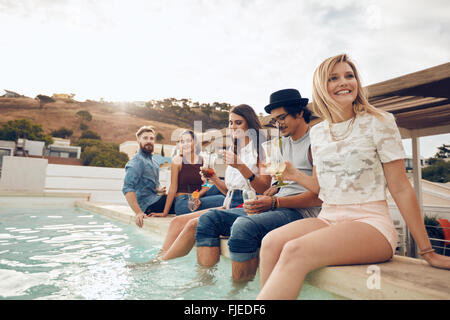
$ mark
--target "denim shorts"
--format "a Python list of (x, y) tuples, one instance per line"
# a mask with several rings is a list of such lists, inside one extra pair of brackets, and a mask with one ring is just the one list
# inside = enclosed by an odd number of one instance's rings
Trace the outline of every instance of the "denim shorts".
[[(225, 197), (217, 188), (216, 186), (212, 186), (200, 199), (201, 204), (197, 210), (201, 210), (210, 208), (221, 207), (223, 204)], [(174, 210), (176, 215), (181, 215), (191, 213), (190, 209), (188, 207), (188, 202), (189, 194), (184, 194), (186, 195), (181, 195), (175, 198), (174, 203)]]
[[(277, 228), (289, 223), (300, 219), (307, 215), (301, 213), (302, 209), (281, 208), (249, 216), (245, 212), (243, 208), (236, 208), (225, 210), (213, 209), (199, 217), (196, 235), (196, 246), (199, 247), (203, 246), (214, 247), (220, 246), (220, 236), (229, 236), (228, 244), (230, 251), (230, 258), (234, 261), (241, 262), (246, 261), (258, 256), (259, 250), (263, 237), (269, 232)], [(309, 213), (310, 208), (305, 208)]]

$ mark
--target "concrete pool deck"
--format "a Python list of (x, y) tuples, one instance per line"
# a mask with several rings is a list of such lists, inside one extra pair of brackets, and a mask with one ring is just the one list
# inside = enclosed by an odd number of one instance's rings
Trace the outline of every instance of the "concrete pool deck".
[[(319, 288), (349, 299), (366, 300), (406, 300), (427, 299), (450, 300), (450, 271), (430, 267), (425, 260), (395, 255), (393, 259), (388, 262), (370, 265), (360, 265), (327, 267), (311, 272), (306, 279), (308, 283)], [(127, 224), (135, 224), (134, 213), (128, 205), (122, 205), (90, 202), (83, 200), (76, 200), (75, 206), (121, 221)], [(165, 236), (171, 221), (175, 215), (169, 215), (168, 217), (144, 219), (143, 229), (158, 235)], [(221, 242), (221, 251), (223, 256), (229, 257), (227, 239), (223, 238)]]

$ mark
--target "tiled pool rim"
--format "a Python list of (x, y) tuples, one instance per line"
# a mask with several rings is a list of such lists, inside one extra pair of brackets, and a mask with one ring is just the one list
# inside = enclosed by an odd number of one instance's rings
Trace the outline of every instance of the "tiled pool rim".
[[(311, 285), (349, 299), (366, 300), (404, 300), (429, 299), (450, 300), (450, 271), (432, 268), (424, 260), (405, 257), (396, 255), (393, 259), (387, 262), (371, 265), (360, 265), (327, 267), (311, 272), (308, 276), (306, 281)], [(126, 224), (135, 224), (134, 213), (127, 205), (89, 202), (89, 194), (83, 193), (67, 193), (53, 192), (39, 193), (7, 192), (1, 191), (0, 196), (0, 206), (23, 206), (27, 207), (34, 206), (73, 206), (85, 209), (120, 221)], [(143, 229), (164, 237), (171, 221), (174, 215), (162, 218), (145, 219)], [(224, 257), (229, 257), (227, 239), (221, 239), (221, 252)]]

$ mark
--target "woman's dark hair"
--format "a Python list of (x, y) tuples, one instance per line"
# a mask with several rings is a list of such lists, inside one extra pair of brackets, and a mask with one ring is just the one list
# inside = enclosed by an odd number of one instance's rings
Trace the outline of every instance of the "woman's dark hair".
[[(254, 110), (251, 106), (245, 104), (241, 104), (232, 108), (230, 112), (238, 115), (242, 117), (246, 120), (248, 128), (248, 137), (252, 140), (257, 151), (258, 161), (260, 157), (260, 145), (265, 141), (265, 137), (262, 133), (262, 126), (257, 115)], [(234, 139), (233, 144), (234, 150), (233, 148), (234, 153), (237, 153), (237, 139)]]
[(293, 104), (284, 106), (283, 107), (287, 113), (294, 117), (295, 117), (303, 111), (303, 118), (307, 124), (308, 122), (309, 124), (311, 116), (311, 112), (306, 106), (302, 108), (298, 107), (300, 106), (296, 104)]

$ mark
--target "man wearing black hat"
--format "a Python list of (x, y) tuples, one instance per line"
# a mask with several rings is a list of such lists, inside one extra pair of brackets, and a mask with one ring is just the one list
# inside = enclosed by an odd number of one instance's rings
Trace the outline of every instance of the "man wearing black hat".
[[(215, 238), (221, 235), (227, 235), (225, 231), (229, 230), (230, 237), (228, 243), (232, 265), (233, 280), (248, 280), (254, 277), (258, 264), (258, 255), (263, 237), (269, 232), (288, 223), (307, 217), (316, 217), (320, 210), (321, 202), (315, 194), (295, 182), (282, 187), (275, 196), (269, 190), (263, 195), (258, 196), (257, 200), (245, 203), (244, 208), (237, 208), (226, 210), (212, 210), (199, 217), (196, 236), (198, 263), (204, 266), (212, 266), (218, 261), (220, 253)], [(312, 176), (312, 162), (310, 150), (309, 129), (310, 112), (306, 107), (309, 99), (303, 98), (296, 89), (285, 89), (273, 93), (270, 97), (270, 104), (265, 107), (265, 111), (271, 114), (272, 123), (278, 127), (282, 138), (282, 152), (284, 161), (289, 160), (299, 170)]]

